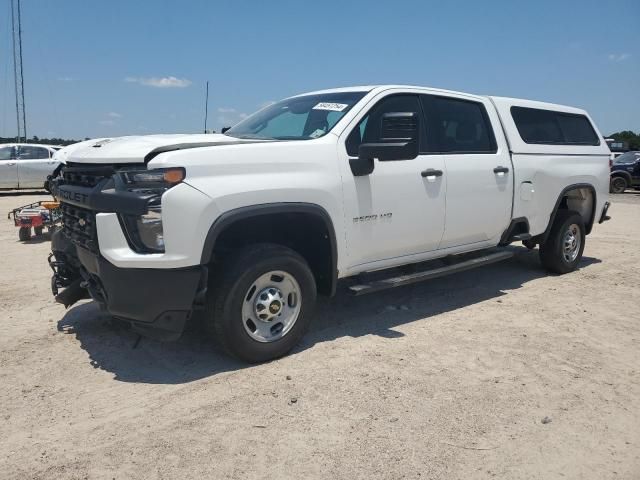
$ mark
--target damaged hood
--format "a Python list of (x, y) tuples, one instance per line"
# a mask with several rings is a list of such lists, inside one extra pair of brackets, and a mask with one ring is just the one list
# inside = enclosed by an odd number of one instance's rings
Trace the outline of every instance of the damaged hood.
[(270, 140), (241, 139), (219, 134), (169, 134), (165, 135), (150, 135), (95, 139), (74, 144), (60, 150), (56, 155), (57, 159), (64, 162), (70, 162), (100, 164), (143, 163), (162, 151), (167, 151), (200, 146), (264, 142)]

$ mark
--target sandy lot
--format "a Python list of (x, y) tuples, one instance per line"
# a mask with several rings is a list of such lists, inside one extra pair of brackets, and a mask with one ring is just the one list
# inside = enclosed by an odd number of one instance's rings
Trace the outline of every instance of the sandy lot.
[[(42, 478), (378, 479), (459, 479), (482, 478), (525, 479), (640, 479), (640, 191), (614, 197), (613, 220), (597, 227), (589, 238), (580, 270), (565, 276), (549, 276), (540, 268), (536, 253), (520, 248), (516, 258), (500, 264), (375, 296), (352, 298), (345, 295), (320, 303), (317, 321), (305, 341), (291, 356), (268, 364), (248, 367), (223, 356), (195, 330), (171, 345), (143, 339), (135, 349), (136, 336), (101, 313), (92, 302), (68, 309), (54, 303), (49, 290), (48, 241), (20, 244), (12, 223), (0, 221), (0, 244), (4, 253), (0, 265), (0, 402), (1, 408), (0, 477), (9, 479)], [(0, 213), (37, 197), (0, 194)]]

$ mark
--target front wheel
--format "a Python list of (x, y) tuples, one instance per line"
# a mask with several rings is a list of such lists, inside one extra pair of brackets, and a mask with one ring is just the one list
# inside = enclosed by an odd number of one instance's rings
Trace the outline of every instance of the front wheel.
[(585, 240), (586, 236), (584, 222), (581, 215), (575, 211), (565, 210), (558, 210), (548, 238), (540, 247), (540, 256), (541, 262), (546, 269), (552, 272), (562, 274), (574, 271), (577, 267), (582, 257), (585, 245)]
[(253, 363), (268, 361), (285, 355), (300, 341), (309, 325), (316, 298), (316, 286), (313, 274), (304, 258), (289, 248), (272, 244), (257, 244), (238, 250), (227, 260), (211, 268), (214, 272), (211, 281), (211, 291), (208, 297), (204, 320), (207, 329), (227, 352), (245, 361)]
[(610, 193), (620, 194), (624, 193), (628, 185), (626, 180), (624, 177), (616, 176), (611, 179), (610, 184)]

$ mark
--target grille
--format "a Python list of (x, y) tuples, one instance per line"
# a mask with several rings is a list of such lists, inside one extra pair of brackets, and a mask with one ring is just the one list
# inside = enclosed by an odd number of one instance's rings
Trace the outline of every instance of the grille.
[(96, 253), (99, 251), (95, 221), (95, 212), (68, 204), (61, 203), (62, 221), (65, 235), (74, 243), (91, 251)]
[(110, 166), (84, 166), (80, 167), (72, 166), (68, 166), (63, 171), (62, 175), (65, 184), (93, 188), (103, 179), (111, 176), (115, 170)]

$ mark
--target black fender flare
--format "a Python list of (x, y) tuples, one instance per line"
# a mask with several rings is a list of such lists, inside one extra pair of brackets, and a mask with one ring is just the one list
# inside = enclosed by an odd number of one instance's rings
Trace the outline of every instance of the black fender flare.
[(321, 206), (313, 203), (293, 202), (274, 203), (253, 205), (241, 207), (225, 212), (218, 217), (209, 228), (203, 247), (201, 258), (201, 264), (208, 264), (211, 260), (215, 245), (218, 238), (223, 231), (237, 221), (264, 215), (288, 213), (295, 213), (315, 216), (323, 222), (328, 233), (331, 253), (331, 268), (330, 295), (335, 294), (338, 274), (337, 267), (337, 245), (335, 231), (332, 220), (328, 212)]
[(548, 238), (553, 224), (561, 203), (563, 199), (569, 191), (579, 188), (586, 188), (590, 190), (594, 199), (591, 217), (585, 224), (586, 233), (590, 234), (595, 218), (597, 203), (597, 196), (595, 188), (592, 184), (584, 183), (579, 183), (567, 186), (562, 190), (557, 199), (553, 210), (550, 216), (548, 225), (544, 233), (540, 235), (541, 238), (540, 243), (544, 243)]
[(632, 183), (632, 176), (628, 171), (620, 170), (615, 170), (610, 173), (610, 180), (614, 177), (624, 177), (626, 180), (629, 187)]

